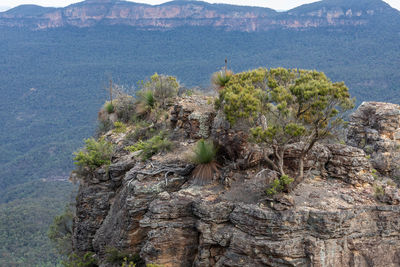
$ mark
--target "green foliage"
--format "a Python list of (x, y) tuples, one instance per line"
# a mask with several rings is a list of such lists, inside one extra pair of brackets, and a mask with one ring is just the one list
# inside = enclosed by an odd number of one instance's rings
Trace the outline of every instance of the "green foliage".
[(121, 251), (116, 248), (108, 248), (106, 251), (107, 256), (106, 258), (106, 262), (110, 263), (115, 265), (116, 264), (120, 265), (124, 263), (128, 263), (136, 264), (140, 262), (141, 260), (140, 256), (137, 254), (133, 254), (125, 251)]
[(232, 124), (236, 123), (237, 120), (243, 118), (251, 118), (257, 116), (261, 109), (265, 93), (263, 92), (266, 76), (266, 70), (262, 69), (258, 69), (250, 72), (246, 72), (233, 75), (223, 89), (219, 93), (219, 97), (216, 103), (218, 108), (222, 107), (228, 121)]
[(194, 95), (194, 90), (192, 89), (188, 89), (184, 91), (184, 95), (189, 96), (189, 97)]
[(193, 171), (192, 176), (194, 180), (194, 184), (203, 185), (207, 183), (213, 179), (214, 175), (219, 173), (219, 166), (215, 159), (216, 155), (216, 150), (213, 143), (202, 139), (197, 142), (197, 143), (193, 150), (193, 154), (190, 160), (197, 165)]
[(139, 99), (139, 103), (137, 107), (137, 112), (140, 114), (144, 114), (150, 111), (154, 108), (155, 108), (156, 102), (154, 95), (154, 92), (150, 90), (143, 90), (138, 92)]
[(160, 74), (160, 75), (156, 73), (150, 77), (150, 80), (143, 83), (143, 92), (153, 92), (153, 101), (157, 102), (162, 108), (166, 108), (170, 101), (174, 99), (177, 96), (179, 88), (179, 84), (176, 78), (177, 77)]
[(233, 75), (233, 72), (230, 70), (221, 70), (219, 71), (214, 73), (211, 78), (211, 82), (217, 89), (221, 89), (225, 87), (226, 85), (230, 80)]
[(146, 267), (163, 267), (163, 265), (153, 264), (146, 264)]
[(278, 193), (283, 191), (289, 185), (295, 180), (287, 175), (283, 175), (278, 179), (279, 178), (275, 179), (274, 180), (270, 185), (269, 188), (266, 189), (266, 193), (268, 196), (272, 196)]
[(114, 132), (117, 133), (125, 133), (127, 130), (127, 125), (122, 122), (118, 121), (114, 123)]
[(64, 256), (69, 256), (72, 252), (72, 232), (74, 213), (71, 208), (67, 206), (63, 214), (59, 215), (54, 218), (53, 223), (50, 227), (48, 232), (48, 236), (51, 241), (55, 247), (59, 255)]
[(116, 97), (113, 102), (115, 107), (115, 111), (119, 120), (122, 122), (127, 123), (129, 122), (131, 118), (136, 112), (136, 101), (134, 97), (125, 93), (122, 90), (124, 89), (119, 89), (119, 87), (118, 87), (113, 90), (116, 92)]
[(208, 141), (206, 141), (202, 139), (197, 142), (197, 143), (194, 149), (193, 150), (193, 154), (192, 161), (197, 164), (206, 164), (211, 162), (215, 160), (216, 152), (216, 150), (213, 143)]
[(343, 123), (342, 117), (348, 109), (354, 108), (353, 101), (348, 93), (348, 89), (343, 82), (332, 83), (323, 73), (315, 71), (279, 68), (269, 70), (259, 69), (234, 75), (226, 86), (219, 94), (219, 108), (222, 108), (227, 118), (232, 124), (241, 118), (247, 118), (254, 121), (263, 115), (267, 122), (265, 128), (258, 126), (251, 130), (253, 137), (257, 142), (269, 145), (273, 148), (274, 161), (268, 161), (284, 177), (284, 153), (288, 145), (297, 143), (302, 145), (299, 160), (299, 178), (303, 179), (303, 161), (316, 142), (334, 134), (335, 130), (339, 128)]
[(125, 140), (130, 143), (135, 143), (140, 140), (146, 140), (150, 138), (159, 133), (158, 128), (160, 128), (156, 126), (145, 121), (137, 121), (134, 126), (134, 130), (129, 132), (125, 137)]
[(384, 188), (380, 185), (374, 185), (374, 193), (375, 197), (379, 198), (384, 196), (385, 192)]
[(378, 173), (376, 169), (372, 169), (371, 172), (371, 174), (375, 180), (378, 179), (379, 175), (378, 177)]
[(109, 101), (107, 101), (104, 106), (104, 108), (108, 114), (114, 113), (115, 109), (114, 104)]
[(62, 213), (66, 203), (70, 201), (69, 197), (73, 187), (69, 182), (65, 181), (40, 181), (30, 182), (10, 188), (7, 192), (0, 195), (0, 266), (32, 266), (49, 267), (58, 266), (57, 264), (61, 259), (57, 252), (53, 242), (52, 244), (47, 234), (55, 216)]
[(74, 253), (73, 253), (69, 256), (68, 260), (63, 262), (64, 266), (67, 267), (98, 267), (98, 262), (95, 253), (91, 252), (88, 252), (81, 256)]
[(75, 164), (84, 169), (88, 168), (90, 172), (95, 170), (95, 169), (104, 165), (111, 165), (111, 159), (113, 152), (113, 145), (103, 139), (99, 139), (97, 142), (94, 138), (90, 138), (85, 140), (86, 147), (74, 153), (75, 157), (74, 158)]
[(129, 261), (125, 258), (123, 263), (122, 263), (121, 267), (136, 267), (136, 264), (133, 262), (127, 262)]
[(135, 144), (131, 146), (125, 147), (125, 149), (131, 152), (141, 151), (139, 155), (144, 160), (150, 159), (153, 155), (162, 152), (171, 150), (172, 146), (172, 142), (168, 139), (167, 134), (164, 132), (160, 132), (160, 133), (145, 141), (139, 141)]

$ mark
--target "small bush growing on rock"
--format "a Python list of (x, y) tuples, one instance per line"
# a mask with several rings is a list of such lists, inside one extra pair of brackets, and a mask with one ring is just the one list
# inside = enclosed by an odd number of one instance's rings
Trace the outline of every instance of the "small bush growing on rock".
[(123, 263), (122, 263), (121, 267), (136, 267), (136, 264), (134, 262), (130, 262), (125, 258)]
[(145, 115), (145, 114), (150, 112), (154, 107), (155, 109), (156, 102), (154, 97), (154, 93), (150, 90), (145, 90), (143, 91), (139, 91), (138, 93), (139, 99), (136, 111), (138, 115)]
[(63, 262), (63, 265), (66, 267), (98, 267), (98, 261), (96, 257), (96, 254), (92, 252), (87, 252), (82, 256), (76, 255), (78, 254), (73, 253), (70, 255), (68, 260)]
[(153, 92), (153, 100), (159, 104), (162, 109), (166, 108), (171, 100), (175, 98), (178, 94), (179, 87), (180, 87), (179, 83), (175, 77), (161, 74), (161, 75), (156, 73), (150, 77), (150, 79), (142, 84), (143, 88), (142, 91), (147, 92)]
[(215, 173), (219, 173), (218, 167), (219, 166), (215, 159), (216, 155), (216, 150), (212, 142), (208, 142), (201, 138), (197, 143), (193, 150), (193, 155), (191, 159), (193, 163), (197, 164), (196, 168), (193, 171), (192, 175), (194, 179), (194, 183), (199, 184), (204, 184), (213, 179)]
[(131, 152), (141, 151), (139, 155), (141, 156), (142, 160), (146, 160), (150, 158), (157, 153), (171, 150), (172, 146), (172, 142), (168, 139), (167, 134), (164, 132), (160, 132), (160, 133), (145, 141), (139, 141), (135, 144), (131, 146), (126, 147), (125, 150), (127, 150)]
[(125, 136), (125, 140), (132, 143), (135, 143), (140, 140), (146, 140), (152, 137), (158, 133), (158, 129), (159, 127), (149, 123), (145, 121), (138, 121), (135, 125), (135, 126), (134, 130), (130, 132)]
[(125, 133), (127, 130), (127, 126), (122, 122), (118, 121), (114, 123), (114, 130), (112, 130), (116, 133)]
[(117, 115), (118, 120), (127, 123), (129, 122), (131, 117), (136, 113), (136, 99), (132, 96), (125, 93), (121, 91), (117, 91), (116, 98), (113, 102), (113, 103), (115, 107), (115, 111)]
[(139, 128), (134, 130), (130, 135), (126, 137), (127, 139), (128, 140), (132, 140), (130, 141), (136, 142), (140, 140), (147, 140), (151, 138), (155, 135), (157, 135), (157, 129), (156, 129), (152, 127), (148, 127), (144, 128)]
[(136, 264), (142, 261), (142, 260), (138, 254), (134, 254), (127, 252), (118, 250), (117, 248), (108, 248), (106, 251), (107, 256), (106, 258), (106, 262), (110, 263), (115, 265), (116, 264), (120, 265), (124, 263), (129, 263)]
[(113, 113), (115, 109), (114, 106), (111, 102), (107, 101), (104, 106), (104, 110), (106, 110), (108, 114), (109, 114)]
[(193, 96), (194, 92), (194, 89), (188, 89), (184, 91), (183, 95), (188, 96), (188, 97)]
[(90, 171), (94, 171), (95, 169), (104, 165), (111, 165), (111, 159), (113, 152), (113, 145), (102, 138), (97, 141), (93, 138), (90, 138), (85, 140), (86, 147), (74, 153), (75, 157), (74, 158), (75, 164), (82, 168), (86, 169), (86, 167)]
[(289, 185), (295, 180), (287, 175), (283, 175), (278, 179), (279, 178), (275, 179), (274, 180), (266, 191), (266, 193), (268, 196), (272, 196), (283, 191)]

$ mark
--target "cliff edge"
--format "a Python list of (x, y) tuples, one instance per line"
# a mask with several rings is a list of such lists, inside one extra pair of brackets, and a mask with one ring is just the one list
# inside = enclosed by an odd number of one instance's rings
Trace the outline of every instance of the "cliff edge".
[[(73, 248), (76, 253), (94, 252), (101, 266), (118, 266), (106, 260), (110, 248), (140, 255), (144, 262), (170, 266), (394, 266), (400, 265), (400, 199), (397, 186), (390, 175), (394, 172), (388, 165), (382, 165), (379, 160), (386, 156), (393, 161), (395, 157), (382, 149), (397, 145), (400, 116), (400, 106), (383, 103), (363, 103), (352, 117), (348, 132), (348, 143), (352, 146), (341, 144), (318, 144), (304, 163), (308, 177), (291, 192), (270, 197), (265, 194), (265, 189), (278, 175), (264, 166), (262, 151), (256, 145), (245, 142), (246, 132), (237, 128), (232, 129), (221, 114), (215, 112), (208, 98), (204, 96), (181, 97), (169, 110), (163, 125), (170, 131), (174, 146), (172, 151), (159, 154), (144, 162), (139, 158), (137, 153), (124, 150), (130, 130), (124, 133), (108, 132), (105, 137), (116, 145), (116, 153), (108, 170), (100, 168), (90, 177), (81, 181), (76, 205), (76, 216), (74, 222)], [(225, 149), (224, 155), (231, 158), (231, 164), (222, 166), (212, 182), (205, 185), (197, 185), (190, 176), (194, 166), (188, 162), (185, 153), (199, 138), (210, 137)], [(284, 155), (288, 166), (295, 163), (296, 145)], [(374, 145), (373, 152), (367, 149)]]

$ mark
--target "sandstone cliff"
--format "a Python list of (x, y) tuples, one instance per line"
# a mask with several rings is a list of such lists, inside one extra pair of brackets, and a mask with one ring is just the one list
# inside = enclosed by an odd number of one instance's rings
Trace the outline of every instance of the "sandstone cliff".
[[(105, 261), (108, 247), (137, 254), (147, 263), (154, 263), (166, 266), (340, 266), (400, 266), (400, 212), (398, 188), (389, 177), (383, 176), (392, 173), (392, 165), (379, 164), (382, 157), (394, 160), (384, 149), (397, 143), (400, 118), (399, 106), (381, 103), (363, 103), (353, 116), (349, 131), (349, 144), (354, 146), (331, 144), (318, 144), (305, 164), (309, 177), (291, 193), (268, 198), (264, 190), (277, 174), (266, 168), (262, 161), (262, 152), (243, 138), (247, 133), (229, 127), (220, 114), (216, 114), (206, 97), (183, 97), (170, 109), (166, 127), (170, 129), (175, 145), (173, 152), (153, 156), (150, 161), (141, 162), (135, 153), (129, 153), (123, 149), (126, 133), (108, 133), (107, 138), (117, 144), (117, 153), (108, 170), (98, 169), (95, 174), (82, 180), (77, 198), (76, 215), (74, 226), (73, 246), (76, 253), (94, 252), (100, 261), (100, 266), (113, 266)], [(184, 154), (200, 137), (210, 137), (223, 146), (227, 164), (222, 166), (219, 177), (209, 184), (202, 186), (194, 184), (190, 176), (193, 166), (188, 163)], [(295, 145), (285, 157), (289, 166), (293, 162), (296, 153)], [(364, 152), (369, 146), (374, 146), (374, 152)], [(373, 166), (381, 166), (379, 173), (374, 171)]]
[(277, 28), (294, 28), (299, 29), (332, 26), (359, 26), (380, 23), (380, 17), (384, 16), (386, 18), (393, 17), (399, 21), (399, 12), (380, 0), (374, 0), (354, 1), (328, 0), (294, 9), (287, 12), (279, 12), (266, 8), (249, 7), (218, 4), (210, 4), (199, 1), (174, 1), (154, 6), (123, 1), (111, 0), (88, 0), (83, 2), (71, 5), (64, 8), (44, 8), (30, 5), (20, 6), (6, 12), (0, 13), (0, 26), (15, 27), (27, 27), (33, 29), (40, 29), (64, 27), (68, 26), (87, 27), (98, 25), (127, 25), (147, 29), (168, 29), (186, 26), (202, 26), (213, 27), (222, 29), (252, 32), (257, 31), (264, 31)]

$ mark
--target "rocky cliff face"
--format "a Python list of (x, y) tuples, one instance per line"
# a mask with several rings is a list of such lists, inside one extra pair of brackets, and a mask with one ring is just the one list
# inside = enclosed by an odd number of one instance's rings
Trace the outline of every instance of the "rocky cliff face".
[[(113, 266), (105, 261), (108, 247), (139, 254), (146, 263), (156, 263), (167, 267), (208, 266), (391, 266), (400, 266), (400, 211), (398, 189), (389, 178), (380, 178), (373, 170), (368, 157), (362, 149), (345, 145), (318, 145), (306, 163), (308, 178), (291, 193), (268, 198), (263, 191), (277, 174), (266, 168), (262, 161), (262, 151), (244, 141), (245, 131), (230, 128), (220, 115), (215, 113), (205, 97), (182, 98), (170, 111), (168, 123), (175, 145), (173, 152), (154, 156), (151, 161), (141, 162), (134, 153), (128, 153), (122, 149), (125, 134), (108, 133), (107, 138), (117, 144), (117, 154), (108, 170), (98, 169), (95, 175), (82, 180), (77, 198), (77, 207), (74, 225), (73, 247), (77, 253), (94, 252), (99, 259), (102, 266)], [(194, 184), (190, 175), (193, 168), (184, 155), (197, 139), (208, 136), (228, 148), (226, 155), (231, 163), (221, 167), (220, 174), (212, 183), (202, 186)], [(399, 121), (397, 106), (379, 103), (364, 103), (354, 115), (349, 136), (353, 137), (375, 129), (375, 139), (367, 139), (366, 145), (372, 145), (387, 136), (395, 136)], [(295, 145), (286, 156), (287, 163), (293, 162), (296, 151)], [(369, 110), (376, 115), (362, 116), (364, 110)], [(356, 122), (368, 118), (371, 124)], [(376, 190), (377, 186), (382, 188), (383, 192)]]
[(376, 102), (364, 102), (351, 117), (348, 135), (348, 143), (353, 146), (363, 149), (371, 158), (372, 163), (375, 169), (384, 174), (397, 179), (400, 178), (400, 107), (399, 105)]
[(28, 27), (34, 29), (43, 29), (69, 26), (86, 27), (97, 25), (127, 25), (142, 28), (168, 29), (185, 26), (203, 26), (214, 27), (229, 30), (246, 31), (250, 32), (257, 31), (264, 31), (275, 28), (301, 28), (350, 25), (355, 26), (365, 25), (374, 21), (379, 21), (380, 16), (399, 16), (398, 12), (383, 2), (376, 0), (368, 0), (369, 5), (352, 5), (348, 3), (344, 4), (339, 1), (325, 0), (326, 5), (317, 4), (308, 6), (304, 9), (295, 9), (291, 11), (280, 13), (270, 9), (205, 3), (200, 1), (175, 1), (155, 6), (112, 0), (89, 0), (80, 3), (71, 5), (65, 8), (53, 9), (28, 6), (21, 6), (6, 12), (0, 13), (0, 26), (17, 27)]

